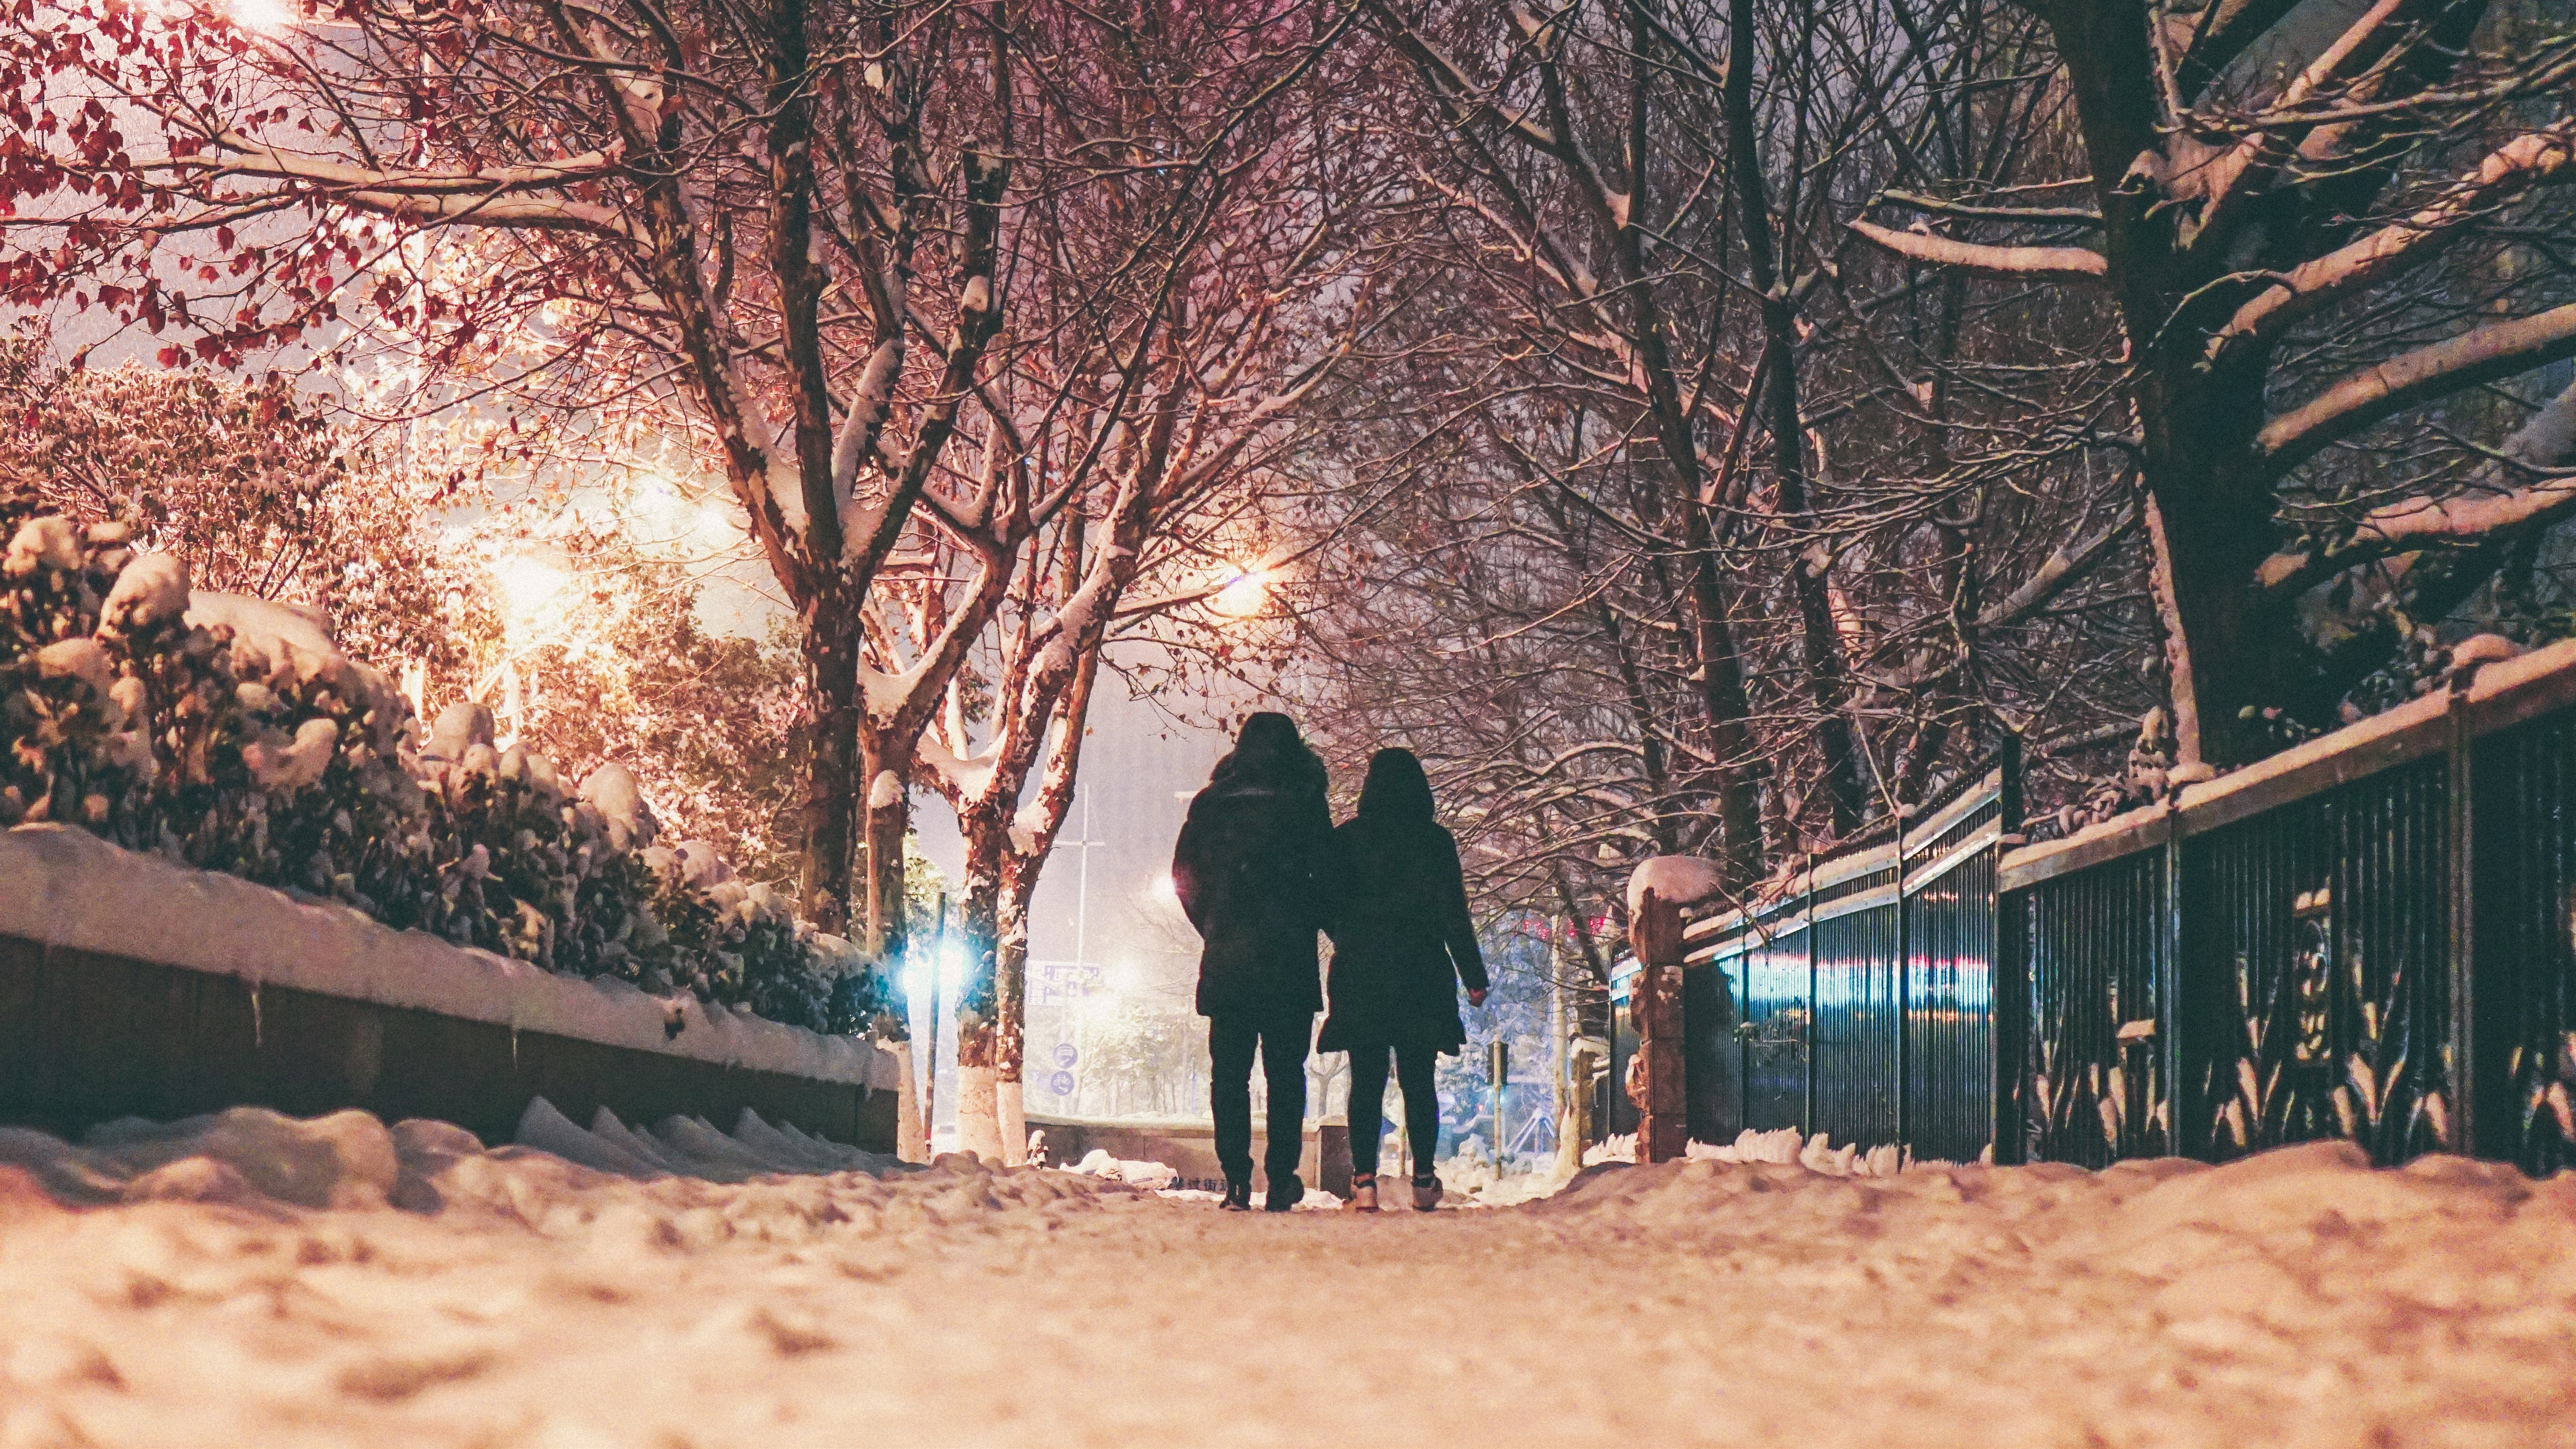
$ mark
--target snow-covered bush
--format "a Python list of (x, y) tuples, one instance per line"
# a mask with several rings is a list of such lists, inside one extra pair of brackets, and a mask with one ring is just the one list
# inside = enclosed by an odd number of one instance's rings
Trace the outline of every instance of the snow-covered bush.
[(297, 606), (189, 590), (185, 567), (172, 555), (136, 553), (122, 524), (77, 527), (31, 490), (0, 491), (0, 780), (0, 826), (47, 820), (78, 824), (122, 845), (354, 906), (381, 920), (576, 974), (620, 976), (652, 991), (684, 990), (796, 1025), (848, 1031), (874, 1013), (876, 992), (847, 943), (807, 931), (765, 886), (741, 884), (712, 848), (691, 841), (665, 848), (631, 774), (608, 764), (571, 789), (542, 754), (496, 744), (488, 711), (456, 705), (424, 737), (407, 701), (383, 675), (340, 654), (323, 619)]

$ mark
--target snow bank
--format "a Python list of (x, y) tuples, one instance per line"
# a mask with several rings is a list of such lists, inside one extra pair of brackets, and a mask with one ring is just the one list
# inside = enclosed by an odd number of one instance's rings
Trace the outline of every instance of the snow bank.
[(0, 1129), (0, 1445), (154, 1445), (796, 1449), (1420, 1442), (1511, 1449), (1600, 1444), (2035, 1449), (2085, 1444), (2182, 1446), (2565, 1445), (2576, 1418), (2576, 1173), (2535, 1184), (2508, 1168), (2440, 1156), (2381, 1171), (2344, 1143), (2286, 1149), (2219, 1168), (2162, 1160), (2104, 1170), (1919, 1166), (1893, 1178), (1838, 1176), (1795, 1162), (1701, 1160), (1589, 1170), (1547, 1202), (1479, 1212), (1231, 1214), (1073, 1175), (944, 1159), (923, 1171), (822, 1170), (819, 1146), (758, 1123), (573, 1124), (532, 1110), (524, 1144), (486, 1151), (453, 1127), (346, 1113), (306, 1122), (245, 1110), (173, 1125), (114, 1124), (81, 1145)]
[[(200, 970), (241, 979), (732, 1066), (875, 1088), (896, 1087), (899, 1072), (891, 1056), (858, 1039), (820, 1035), (707, 1003), (686, 992), (662, 999), (616, 979), (560, 976), (528, 962), (452, 945), (421, 932), (394, 930), (347, 906), (301, 899), (233, 877), (122, 850), (79, 829), (33, 824), (0, 832), (0, 933), (53, 945)], [(681, 1028), (674, 1036), (665, 1029), (675, 1012)]]
[(1642, 911), (1646, 892), (1651, 889), (1659, 899), (1686, 907), (1700, 905), (1720, 896), (1724, 890), (1723, 878), (1714, 862), (1687, 856), (1655, 856), (1640, 863), (1632, 873), (1627, 886), (1627, 910), (1632, 920)]
[[(177, 578), (175, 598), (165, 596), (171, 583), (156, 575), (141, 587), (156, 600), (151, 606), (164, 616), (184, 611), (184, 622), (194, 628), (229, 627), (233, 635), (233, 660), (237, 678), (246, 681), (327, 685), (360, 711), (379, 711), (390, 726), (401, 694), (392, 681), (377, 670), (346, 658), (332, 638), (328, 616), (303, 606), (211, 591), (189, 591), (182, 572)], [(128, 580), (169, 559), (161, 555), (143, 555), (121, 571), (116, 587), (120, 594), (128, 590)]]

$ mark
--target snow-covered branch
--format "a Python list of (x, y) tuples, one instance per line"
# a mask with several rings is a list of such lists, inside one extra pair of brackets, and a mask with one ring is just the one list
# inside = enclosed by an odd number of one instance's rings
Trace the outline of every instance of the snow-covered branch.
[(2476, 544), (2551, 523), (2576, 511), (2576, 476), (2548, 475), (2576, 458), (2576, 385), (2570, 385), (2515, 432), (2465, 490), (2442, 497), (2417, 497), (2377, 507), (2363, 518), (2349, 540), (2333, 548), (2275, 553), (2260, 568), (2256, 582), (2273, 598), (2292, 597), (2346, 569), (2428, 546)]
[(2002, 246), (1963, 242), (1919, 232), (1898, 231), (1856, 219), (1847, 224), (1852, 232), (1887, 250), (1922, 264), (1954, 269), (1977, 275), (2040, 282), (2102, 284), (2108, 276), (2105, 255), (2085, 248), (2057, 246)]
[(2208, 342), (2207, 356), (2214, 361), (2236, 345), (2274, 338), (2299, 321), (2428, 259), (2460, 234), (2461, 227), (2527, 187), (2576, 178), (2576, 119), (2518, 137), (2490, 154), (2440, 200), (2344, 246), (2274, 276), (2261, 293), (2242, 305)]
[(2268, 423), (2257, 436), (2257, 447), (2271, 476), (2285, 475), (2328, 446), (2408, 408), (2469, 387), (2510, 376), (2576, 354), (2576, 303), (2531, 316), (2484, 327), (2400, 355), (2338, 381), (2307, 403)]

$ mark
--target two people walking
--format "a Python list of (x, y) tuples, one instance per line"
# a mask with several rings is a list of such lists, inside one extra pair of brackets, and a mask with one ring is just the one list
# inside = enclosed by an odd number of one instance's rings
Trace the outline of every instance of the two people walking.
[[(1428, 1210), (1441, 1194), (1431, 1167), (1438, 1117), (1433, 1058), (1464, 1045), (1456, 992), (1462, 979), (1472, 1003), (1482, 1004), (1489, 983), (1471, 922), (1455, 840), (1437, 822), (1427, 779), (1416, 757), (1398, 748), (1374, 756), (1354, 818), (1333, 827), (1323, 766), (1284, 714), (1253, 714), (1192, 804), (1175, 852), (1173, 878), (1182, 906), (1204, 941), (1196, 1009), (1209, 1020), (1215, 1148), (1227, 1181), (1226, 1207), (1244, 1210), (1251, 1200), (1250, 1075), (1257, 1048), (1267, 1084), (1266, 1209), (1286, 1212), (1303, 1197), (1299, 1177), (1307, 1049), (1350, 1052), (1353, 1207), (1375, 1211), (1384, 1095), (1392, 1060), (1412, 1147), (1414, 1205)], [(1333, 940), (1329, 1015), (1318, 1038), (1312, 1020), (1326, 1005), (1318, 974), (1317, 932)]]

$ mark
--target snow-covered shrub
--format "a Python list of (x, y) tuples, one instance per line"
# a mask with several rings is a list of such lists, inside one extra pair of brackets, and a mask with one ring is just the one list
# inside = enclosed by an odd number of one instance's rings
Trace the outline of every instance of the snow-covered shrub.
[(425, 737), (406, 700), (383, 675), (340, 654), (324, 620), (298, 607), (231, 595), (190, 593), (184, 568), (172, 555), (135, 553), (121, 524), (77, 528), (28, 488), (0, 492), (0, 742), (0, 825), (49, 820), (79, 824), (120, 844), (354, 906), (382, 920), (574, 974), (618, 976), (653, 992), (680, 990), (812, 1029), (852, 1029), (874, 1011), (865, 967), (845, 943), (804, 929), (767, 886), (741, 884), (711, 847), (689, 841), (667, 849), (631, 775), (609, 764), (570, 789), (543, 755), (495, 743), (490, 713), (470, 704), (451, 707)]

